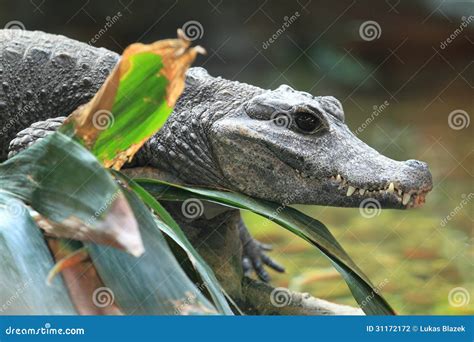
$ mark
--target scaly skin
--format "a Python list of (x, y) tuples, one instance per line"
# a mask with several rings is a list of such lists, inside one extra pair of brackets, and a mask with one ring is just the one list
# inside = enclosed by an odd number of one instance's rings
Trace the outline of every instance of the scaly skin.
[(80, 105), (88, 102), (101, 86), (105, 79), (119, 59), (118, 55), (105, 49), (100, 49), (60, 36), (47, 34), (38, 31), (34, 32), (15, 30), (0, 30), (0, 161), (6, 160), (9, 142), (13, 139), (18, 132), (35, 122), (58, 116), (67, 116)]
[[(168, 172), (188, 184), (224, 188), (260, 198), (287, 204), (303, 203), (344, 207), (359, 206), (364, 199), (375, 198), (384, 208), (404, 208), (417, 206), (423, 203), (426, 194), (432, 187), (431, 175), (426, 164), (417, 160), (396, 161), (383, 156), (357, 138), (344, 123), (344, 113), (339, 100), (329, 96), (317, 96), (294, 90), (285, 84), (274, 90), (266, 90), (250, 85), (210, 76), (203, 68), (191, 68), (187, 74), (186, 87), (165, 126), (147, 142), (137, 155), (132, 166), (150, 166)], [(0, 143), (4, 159), (8, 141), (19, 131), (36, 121), (69, 114), (79, 104), (86, 102), (100, 86), (118, 59), (118, 55), (103, 49), (97, 49), (61, 36), (55, 36), (39, 32), (23, 32), (11, 39), (12, 32), (0, 31), (0, 65), (2, 82), (9, 83), (0, 93), (1, 124), (9, 126)], [(244, 240), (244, 250), (262, 279), (267, 279), (261, 263), (280, 268), (262, 254), (264, 249), (244, 233), (239, 234)], [(54, 130), (57, 125), (49, 120), (21, 133), (10, 145), (13, 154), (38, 137)], [(33, 101), (34, 105), (28, 111), (24, 110), (26, 101)], [(170, 209), (179, 217), (179, 210)]]

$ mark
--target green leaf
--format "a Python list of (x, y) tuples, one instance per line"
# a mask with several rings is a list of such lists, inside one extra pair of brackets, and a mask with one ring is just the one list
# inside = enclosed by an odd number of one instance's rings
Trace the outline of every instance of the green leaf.
[(344, 278), (356, 300), (366, 314), (377, 315), (389, 315), (394, 314), (393, 310), (383, 297), (379, 293), (379, 289), (374, 286), (367, 277), (356, 265), (339, 244), (324, 224), (302, 213), (295, 209), (267, 201), (251, 198), (244, 195), (231, 192), (186, 187), (162, 181), (149, 179), (135, 179), (136, 182), (158, 199), (167, 200), (186, 200), (189, 196), (239, 209), (249, 210), (273, 221), (317, 247), (329, 259)]
[(101, 133), (93, 146), (91, 151), (102, 160), (110, 160), (114, 159), (118, 151), (127, 150), (130, 146), (146, 140), (156, 131), (160, 129), (173, 110), (165, 101), (166, 95), (166, 88), (169, 82), (165, 76), (160, 73), (163, 65), (161, 56), (148, 52), (143, 52), (130, 57), (131, 68), (121, 79), (111, 112), (114, 121), (112, 125)]
[(189, 241), (184, 233), (178, 224), (161, 204), (143, 188), (131, 179), (122, 174), (120, 175), (143, 201), (152, 209), (153, 209), (160, 219), (156, 219), (156, 223), (160, 230), (174, 240), (186, 253), (195, 268), (199, 273), (215, 304), (221, 313), (233, 315), (233, 314), (222, 292), (223, 290), (220, 285), (212, 270), (205, 261), (195, 249)]
[(3, 191), (24, 201), (42, 215), (47, 221), (45, 227), (49, 233), (55, 236), (108, 244), (121, 248), (134, 255), (140, 255), (143, 251), (143, 246), (136, 221), (130, 208), (119, 186), (92, 154), (79, 144), (70, 138), (57, 132), (39, 141), (32, 146), (0, 165), (0, 187)]
[(125, 314), (132, 315), (156, 315), (217, 314), (216, 310), (187, 276), (174, 256), (161, 232), (158, 228), (150, 211), (137, 196), (133, 191), (124, 190), (126, 196), (138, 221), (145, 247), (145, 253), (138, 259), (116, 249), (101, 245), (92, 244), (88, 245), (89, 252), (97, 271), (105, 285), (112, 290), (116, 303)]
[(0, 315), (71, 315), (76, 314), (74, 306), (70, 300), (68, 292), (61, 277), (56, 277), (49, 287), (46, 282), (47, 275), (54, 263), (43, 236), (39, 229), (33, 221), (28, 210), (21, 201), (5, 193), (0, 193)]

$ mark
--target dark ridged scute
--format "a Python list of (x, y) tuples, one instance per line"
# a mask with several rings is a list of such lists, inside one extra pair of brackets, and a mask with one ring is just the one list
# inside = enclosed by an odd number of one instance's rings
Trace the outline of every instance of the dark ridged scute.
[(14, 138), (16, 133), (37, 121), (68, 115), (80, 105), (90, 100), (100, 87), (119, 59), (119, 55), (106, 49), (94, 47), (62, 36), (36, 31), (0, 30), (0, 161), (6, 159), (7, 155), (9, 142)]

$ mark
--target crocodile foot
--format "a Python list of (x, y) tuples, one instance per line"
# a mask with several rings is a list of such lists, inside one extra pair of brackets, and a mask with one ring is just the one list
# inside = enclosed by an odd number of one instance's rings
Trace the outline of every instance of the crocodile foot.
[(242, 220), (239, 227), (240, 233), (240, 238), (242, 242), (243, 250), (243, 256), (242, 263), (244, 275), (248, 276), (253, 270), (257, 274), (258, 278), (265, 282), (269, 282), (271, 278), (267, 271), (265, 270), (264, 266), (267, 266), (276, 271), (282, 273), (285, 271), (284, 267), (280, 265), (264, 253), (272, 250), (272, 245), (264, 244), (252, 238)]

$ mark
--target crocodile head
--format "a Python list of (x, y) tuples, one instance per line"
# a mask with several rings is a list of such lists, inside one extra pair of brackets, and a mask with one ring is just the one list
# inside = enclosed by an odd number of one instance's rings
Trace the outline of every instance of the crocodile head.
[(239, 107), (216, 120), (211, 126), (209, 138), (216, 163), (225, 180), (235, 189), (248, 195), (288, 204), (313, 204), (343, 207), (359, 206), (365, 199), (375, 199), (384, 208), (402, 208), (415, 207), (424, 203), (425, 195), (432, 189), (432, 179), (427, 164), (416, 160), (396, 161), (381, 154), (357, 138), (345, 124), (342, 105), (336, 98), (328, 96), (316, 96), (282, 85), (278, 89), (258, 92), (241, 103)]
[[(344, 123), (344, 113), (339, 100), (329, 96), (313, 96), (284, 85), (275, 90), (264, 90), (260, 88), (211, 76), (203, 68), (191, 68), (187, 74), (186, 87), (173, 112), (163, 128), (148, 141), (135, 158), (135, 166), (150, 166), (167, 171), (185, 183), (213, 187), (225, 188), (263, 199), (289, 204), (314, 204), (344, 207), (359, 206), (369, 199), (378, 201), (377, 205), (388, 208), (406, 208), (421, 205), (432, 186), (431, 175), (426, 164), (417, 160), (395, 161), (381, 154), (357, 138)], [(59, 124), (53, 119), (33, 124), (35, 125), (19, 133), (10, 146), (10, 153), (17, 152), (39, 137), (54, 131)]]

